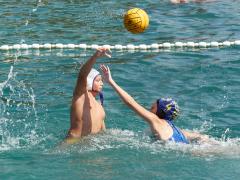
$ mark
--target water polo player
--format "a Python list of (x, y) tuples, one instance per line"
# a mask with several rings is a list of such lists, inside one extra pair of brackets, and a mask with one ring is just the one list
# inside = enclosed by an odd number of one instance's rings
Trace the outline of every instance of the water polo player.
[(174, 121), (179, 114), (179, 108), (176, 102), (170, 98), (166, 99), (162, 98), (158, 99), (157, 101), (153, 103), (150, 111), (146, 109), (135, 101), (129, 94), (125, 91), (112, 79), (110, 69), (104, 65), (101, 65), (101, 69), (103, 73), (105, 79), (113, 88), (119, 95), (126, 105), (127, 105), (146, 121), (147, 121), (151, 128), (152, 132), (156, 138), (161, 140), (178, 142), (187, 144), (193, 140), (199, 140), (203, 141), (208, 140), (208, 135), (202, 135), (198, 133), (182, 130), (178, 128), (174, 125)]
[[(91, 134), (95, 134), (105, 129), (105, 122), (104, 124), (105, 114), (104, 109), (102, 105), (103, 101), (103, 97), (101, 92), (103, 85), (102, 78), (100, 74), (97, 70), (93, 69), (92, 68), (97, 59), (104, 56), (111, 57), (108, 53), (109, 50), (105, 48), (99, 48), (96, 52), (81, 68), (78, 77), (72, 100), (70, 119), (71, 121), (70, 128), (66, 140), (67, 143), (72, 143), (78, 140), (83, 136)], [(96, 99), (98, 93), (100, 96), (101, 104)]]

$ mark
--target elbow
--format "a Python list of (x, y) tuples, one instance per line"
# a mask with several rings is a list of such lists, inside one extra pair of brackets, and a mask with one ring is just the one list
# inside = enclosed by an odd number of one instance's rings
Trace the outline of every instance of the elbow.
[(81, 69), (78, 76), (78, 79), (85, 79), (86, 77), (84, 73), (83, 71), (82, 73)]
[(132, 100), (124, 100), (124, 103), (128, 106), (132, 108), (134, 107), (134, 101)]

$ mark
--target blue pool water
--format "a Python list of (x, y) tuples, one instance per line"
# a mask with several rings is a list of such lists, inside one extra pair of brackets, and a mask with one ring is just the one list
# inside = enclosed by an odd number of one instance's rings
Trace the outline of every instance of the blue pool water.
[[(104, 89), (107, 132), (85, 138), (81, 143), (63, 149), (57, 146), (63, 140), (69, 127), (69, 111), (72, 94), (80, 66), (93, 54), (94, 50), (68, 49), (5, 51), (0, 51), (0, 179), (237, 179), (240, 174), (240, 129), (239, 125), (240, 87), (240, 67), (239, 47), (233, 46), (223, 48), (192, 49), (186, 48), (143, 52), (137, 51), (119, 51), (113, 50), (111, 59), (99, 59), (95, 66), (97, 69), (100, 63), (105, 63), (111, 67), (113, 78), (141, 104), (148, 108), (158, 97), (171, 97), (176, 99), (181, 109), (181, 115), (176, 123), (179, 127), (210, 135), (215, 140), (215, 144), (193, 144), (189, 145), (171, 144), (163, 144), (150, 138), (151, 134), (147, 124), (124, 105), (113, 90), (106, 83)], [(239, 28), (240, 12), (239, 1), (229, 0), (221, 0), (209, 3), (193, 3), (178, 5), (174, 5), (166, 1), (128, 1), (121, 2), (104, 0), (99, 2), (70, 0), (56, 1), (39, 0), (37, 1), (0, 1), (0, 45), (44, 43), (102, 44), (147, 44), (169, 42), (229, 41), (240, 40)], [(122, 14), (131, 7), (139, 7), (145, 9), (150, 18), (150, 25), (146, 32), (136, 35), (130, 33), (125, 30), (122, 23)]]

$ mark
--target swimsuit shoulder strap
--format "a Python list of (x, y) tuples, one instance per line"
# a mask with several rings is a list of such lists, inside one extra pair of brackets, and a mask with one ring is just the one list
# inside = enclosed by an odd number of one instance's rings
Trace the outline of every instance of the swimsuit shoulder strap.
[(182, 132), (181, 133), (180, 129), (177, 128), (174, 124), (174, 123), (169, 120), (167, 120), (168, 124), (172, 127), (173, 131), (173, 135), (172, 138), (176, 141), (184, 142), (188, 144), (188, 142), (186, 138)]

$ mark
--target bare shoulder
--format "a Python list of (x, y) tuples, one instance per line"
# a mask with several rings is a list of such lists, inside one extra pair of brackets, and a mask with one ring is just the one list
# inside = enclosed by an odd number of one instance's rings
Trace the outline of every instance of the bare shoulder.
[(162, 119), (161, 119), (156, 115), (153, 113), (151, 114), (149, 115), (151, 116), (149, 116), (151, 120), (149, 120), (150, 124), (152, 127), (152, 128), (156, 129), (156, 130), (160, 128), (161, 130), (162, 128), (162, 127), (166, 125), (166, 121)]
[(86, 93), (77, 94), (73, 94), (72, 101), (72, 105), (76, 105), (84, 102), (85, 101), (85, 97), (86, 97), (88, 92), (84, 92)]

